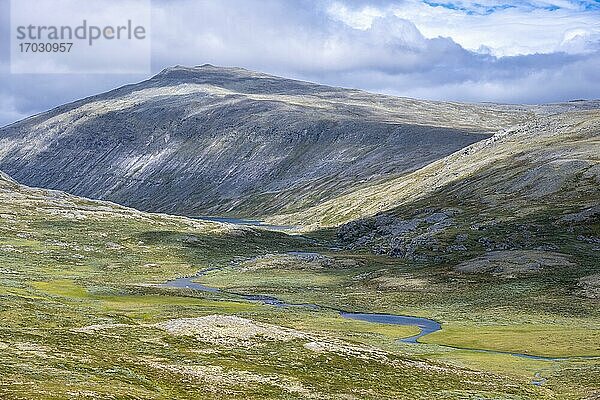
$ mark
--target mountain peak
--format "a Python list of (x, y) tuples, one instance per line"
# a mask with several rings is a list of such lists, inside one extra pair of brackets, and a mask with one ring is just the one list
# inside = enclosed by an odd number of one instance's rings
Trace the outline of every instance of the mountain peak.
[(289, 94), (314, 93), (326, 91), (339, 91), (340, 89), (308, 82), (285, 78), (254, 71), (239, 67), (227, 67), (204, 64), (192, 67), (179, 65), (166, 68), (149, 80), (150, 83), (161, 85), (184, 84), (208, 84), (221, 87), (242, 93), (284, 93)]
[(180, 79), (185, 80), (189, 79), (216, 78), (240, 78), (244, 77), (249, 78), (256, 78), (265, 77), (276, 78), (276, 77), (261, 73), (255, 72), (239, 67), (229, 67), (217, 66), (210, 64), (204, 64), (196, 66), (189, 66), (177, 65), (165, 68), (151, 79)]

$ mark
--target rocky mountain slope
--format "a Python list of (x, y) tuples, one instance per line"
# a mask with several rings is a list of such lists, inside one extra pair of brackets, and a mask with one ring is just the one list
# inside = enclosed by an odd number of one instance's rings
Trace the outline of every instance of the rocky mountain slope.
[(109, 200), (143, 210), (193, 215), (200, 214), (258, 216), (297, 211), (373, 183), (404, 175), (528, 118), (534, 111), (528, 108), (497, 105), (477, 105), (423, 101), (379, 95), (285, 79), (235, 68), (219, 68), (206, 65), (194, 68), (176, 67), (167, 69), (149, 80), (62, 106), (3, 128), (0, 132), (0, 169), (27, 185), (61, 190), (86, 197)]

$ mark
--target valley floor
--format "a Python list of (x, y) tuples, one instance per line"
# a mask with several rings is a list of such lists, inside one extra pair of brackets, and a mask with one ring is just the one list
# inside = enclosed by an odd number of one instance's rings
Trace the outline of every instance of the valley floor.
[[(0, 282), (0, 397), (8, 399), (176, 399), (219, 398), (462, 399), (594, 398), (600, 387), (600, 322), (596, 300), (559, 290), (546, 279), (481, 279), (470, 275), (450, 274), (444, 265), (414, 263), (365, 253), (330, 250), (332, 239), (325, 233), (313, 239), (271, 231), (149, 214), (54, 193), (18, 189), (1, 191)], [(404, 314), (432, 318), (442, 323), (442, 330), (420, 338), (420, 344), (401, 343), (398, 339), (418, 334), (417, 327), (380, 324), (342, 318), (335, 309), (359, 312)], [(223, 290), (219, 292), (163, 287), (162, 283), (210, 268), (214, 268), (199, 279), (203, 284)], [(237, 293), (273, 295), (289, 303), (316, 303), (322, 308), (278, 306), (243, 300)], [(521, 353), (549, 358), (513, 356), (508, 353)]]

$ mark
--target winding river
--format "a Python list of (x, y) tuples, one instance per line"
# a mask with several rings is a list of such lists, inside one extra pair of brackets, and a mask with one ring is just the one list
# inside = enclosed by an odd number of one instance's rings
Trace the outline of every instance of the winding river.
[(340, 311), (340, 315), (345, 318), (358, 320), (375, 323), (400, 325), (411, 326), (417, 326), (420, 330), (419, 334), (409, 337), (401, 339), (399, 340), (406, 343), (417, 343), (418, 339), (428, 334), (441, 330), (441, 324), (436, 321), (429, 319), (410, 316), (389, 314), (365, 313), (353, 313)]
[[(334, 309), (344, 318), (358, 320), (366, 322), (410, 326), (417, 326), (420, 330), (419, 334), (406, 338), (401, 339), (402, 342), (409, 343), (417, 343), (418, 339), (426, 335), (437, 331), (441, 329), (441, 324), (436, 321), (429, 319), (410, 316), (389, 314), (347, 312), (342, 310)], [(329, 307), (319, 306), (315, 304), (299, 303), (288, 303), (275, 297), (264, 295), (243, 294), (231, 292), (222, 292), (231, 295), (237, 296), (245, 300), (259, 302), (278, 307), (302, 307), (314, 309), (333, 309)], [(208, 273), (219, 268), (211, 268), (200, 271), (196, 276), (175, 279), (160, 285), (161, 287), (191, 289), (200, 291), (216, 293), (221, 291), (217, 288), (207, 286), (193, 281)]]
[[(221, 290), (217, 288), (207, 286), (193, 281), (212, 271), (220, 269), (218, 268), (211, 268), (200, 271), (196, 276), (174, 279), (158, 286), (160, 287), (171, 288), (188, 289), (216, 293), (220, 292), (235, 296), (247, 301), (257, 302), (278, 307), (301, 307), (313, 309), (325, 309), (337, 311), (341, 317), (351, 319), (374, 323), (399, 325), (408, 326), (417, 326), (420, 330), (419, 334), (399, 340), (402, 342), (407, 343), (417, 344), (419, 339), (424, 336), (442, 329), (441, 324), (435, 320), (411, 316), (391, 314), (349, 312), (329, 307), (314, 304), (300, 303), (288, 303), (275, 297), (264, 295), (243, 294)], [(587, 357), (548, 357), (517, 353), (493, 350), (455, 347), (451, 346), (439, 345), (441, 346), (461, 350), (499, 354), (505, 354), (517, 357), (546, 361), (556, 361), (574, 358), (589, 358)]]
[[(235, 296), (247, 301), (257, 302), (278, 307), (301, 307), (313, 309), (327, 309), (337, 311), (341, 317), (373, 323), (412, 326), (420, 328), (419, 334), (409, 337), (398, 340), (405, 343), (417, 344), (422, 337), (442, 329), (441, 324), (435, 320), (411, 316), (391, 314), (350, 312), (329, 307), (303, 303), (288, 303), (275, 297), (264, 295), (245, 294), (221, 291), (217, 288), (207, 286), (194, 281), (211, 271), (217, 270), (220, 268), (210, 268), (200, 271), (196, 276), (175, 279), (164, 283), (159, 287), (187, 289), (216, 293), (220, 292)], [(257, 220), (250, 220), (220, 217), (195, 217), (203, 220), (251, 226), (272, 230), (283, 231), (293, 230), (295, 227), (269, 225)], [(461, 350), (499, 354), (505, 354), (517, 357), (546, 361), (556, 361), (569, 359), (572, 357), (557, 358), (483, 349), (464, 348), (440, 345), (441, 346)], [(537, 386), (543, 385), (546, 380), (537, 371), (530, 383)], [(297, 255), (310, 253), (298, 252), (289, 252)]]
[[(417, 326), (420, 330), (419, 334), (405, 338), (399, 340), (406, 343), (418, 343), (418, 339), (428, 334), (441, 330), (441, 324), (434, 320), (412, 316), (374, 313), (354, 313), (336, 309), (343, 318), (358, 320), (367, 322), (376, 323), (410, 326)], [(282, 231), (294, 229), (292, 226), (278, 226), (266, 224), (258, 220), (253, 220), (236, 218), (203, 216), (197, 216), (196, 219), (215, 222), (227, 223), (257, 227), (272, 230)], [(219, 268), (211, 268), (199, 272), (198, 274), (192, 277), (184, 278), (180, 278), (164, 283), (161, 287), (182, 288), (191, 289), (208, 292), (219, 292), (219, 289), (206, 286), (193, 281), (209, 272)], [(271, 296), (261, 295), (242, 294), (227, 292), (227, 294), (238, 296), (247, 301), (257, 301), (262, 303), (279, 307), (305, 307), (313, 309), (326, 308), (332, 308), (319, 306), (314, 304), (297, 304), (287, 303), (277, 298)], [(288, 252), (292, 255), (305, 255), (314, 253), (298, 252)]]

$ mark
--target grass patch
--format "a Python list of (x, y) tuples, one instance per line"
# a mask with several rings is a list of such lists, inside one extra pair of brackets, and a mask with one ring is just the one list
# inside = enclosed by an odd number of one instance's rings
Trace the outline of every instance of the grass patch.
[(480, 325), (458, 326), (448, 324), (443, 326), (442, 330), (426, 336), (420, 340), (425, 343), (438, 344), (461, 348), (483, 349), (552, 357), (600, 356), (600, 328), (593, 329), (575, 326), (576, 327), (548, 325), (490, 326)]

